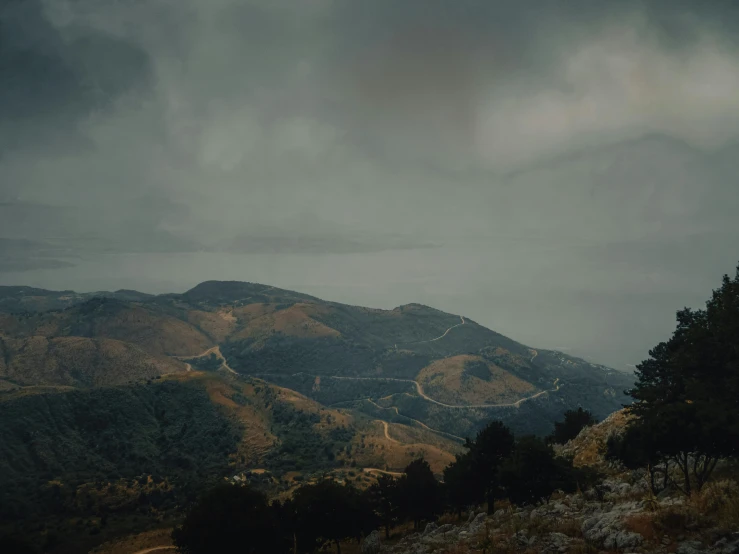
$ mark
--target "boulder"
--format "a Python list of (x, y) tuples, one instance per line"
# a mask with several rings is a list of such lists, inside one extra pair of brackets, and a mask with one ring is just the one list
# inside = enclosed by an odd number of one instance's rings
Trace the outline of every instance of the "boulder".
[(379, 554), (382, 548), (380, 534), (376, 529), (370, 533), (363, 541), (361, 547), (361, 554)]
[(434, 532), (438, 527), (436, 523), (435, 522), (431, 522), (426, 525), (426, 526), (423, 532), (422, 531), (422, 536), (425, 536), (430, 534)]

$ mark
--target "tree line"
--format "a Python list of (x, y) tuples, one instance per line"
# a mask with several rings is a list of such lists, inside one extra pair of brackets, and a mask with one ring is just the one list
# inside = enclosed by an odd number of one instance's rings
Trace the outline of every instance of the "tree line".
[(711, 477), (720, 460), (739, 457), (739, 267), (734, 277), (724, 276), (721, 286), (714, 290), (704, 309), (695, 310), (687, 308), (677, 312), (677, 326), (671, 337), (651, 350), (649, 358), (637, 366), (635, 387), (628, 393), (636, 400), (628, 409), (632, 417), (623, 435), (610, 437), (607, 446), (607, 458), (619, 461), (628, 468), (647, 468), (650, 487), (654, 494), (669, 487), (677, 489), (689, 496), (702, 488)]
[[(440, 482), (423, 459), (412, 461), (399, 479), (384, 475), (366, 491), (328, 479), (300, 487), (289, 500), (269, 502), (261, 492), (237, 485), (220, 485), (206, 494), (190, 509), (182, 525), (172, 533), (179, 552), (193, 554), (238, 548), (242, 552), (309, 553), (326, 544), (334, 544), (338, 553), (342, 542), (363, 537), (374, 529), (384, 527), (386, 535), (398, 523), (411, 521), (416, 529), (447, 510), (460, 513), (470, 506), (486, 504), (491, 513), (498, 499), (506, 498), (518, 505), (547, 502), (555, 490), (569, 492), (595, 484), (600, 477), (592, 470), (573, 467), (571, 459), (555, 457), (552, 444), (569, 441), (594, 420), (588, 411), (580, 409), (567, 412), (563, 421), (556, 424), (552, 435), (543, 439), (531, 436), (517, 438), (501, 422), (492, 422), (465, 444), (466, 448), (444, 471)], [(678, 312), (676, 329), (670, 338), (650, 351), (649, 358), (637, 366), (635, 386), (628, 392), (635, 402), (626, 408), (632, 417), (623, 433), (609, 437), (605, 455), (631, 469), (645, 468), (653, 494), (671, 486), (689, 495), (702, 489), (722, 460), (739, 457), (739, 267), (733, 279), (726, 275), (703, 310), (684, 309)]]
[[(248, 552), (259, 552), (266, 548), (275, 552), (310, 552), (320, 544), (335, 543), (339, 553), (342, 540), (359, 539), (372, 529), (383, 527), (387, 536), (392, 526), (404, 521), (412, 521), (416, 529), (448, 509), (460, 513), (469, 506), (485, 504), (492, 513), (497, 499), (507, 498), (514, 504), (546, 503), (556, 489), (567, 492), (597, 483), (599, 476), (592, 470), (573, 467), (572, 460), (556, 457), (551, 444), (570, 440), (594, 420), (588, 411), (580, 409), (567, 412), (548, 438), (528, 436), (517, 439), (501, 422), (492, 422), (465, 444), (467, 450), (443, 471), (443, 481), (438, 481), (422, 458), (408, 465), (399, 480), (384, 475), (365, 492), (329, 480), (300, 488), (291, 500), (269, 504), (257, 492), (232, 488), (215, 491), (207, 502), (215, 502), (220, 494), (256, 498), (274, 524), (261, 526), (260, 538)], [(626, 410), (632, 417), (623, 433), (609, 437), (605, 455), (631, 469), (646, 468), (652, 493), (671, 486), (689, 495), (705, 486), (721, 460), (739, 457), (739, 267), (733, 279), (726, 274), (703, 310), (684, 309), (677, 312), (677, 327), (670, 338), (649, 351), (649, 358), (637, 366), (635, 386), (627, 393), (635, 400)], [(189, 537), (200, 537), (214, 527), (202, 527), (196, 508), (173, 535), (180, 551), (190, 554), (205, 553)]]
[[(475, 439), (466, 441), (466, 451), (443, 471), (443, 481), (436, 478), (427, 462), (422, 457), (410, 463), (399, 478), (383, 473), (370, 488), (362, 491), (350, 484), (342, 484), (331, 478), (301, 486), (289, 500), (268, 502), (264, 494), (247, 486), (224, 484), (209, 492), (190, 510), (181, 527), (173, 531), (173, 540), (181, 553), (190, 554), (227, 550), (237, 546), (242, 552), (309, 553), (327, 545), (335, 545), (337, 554), (341, 553), (341, 542), (361, 539), (377, 528), (383, 528), (387, 538), (392, 527), (404, 522), (412, 522), (415, 530), (449, 510), (460, 514), (470, 507), (487, 503), (489, 511), (493, 511), (496, 499), (508, 498), (515, 504), (547, 502), (555, 490), (571, 491), (592, 481), (593, 473), (572, 467), (571, 460), (556, 457), (551, 443), (556, 437), (545, 439), (529, 436), (516, 440), (512, 432), (500, 422), (494, 421), (478, 433)], [(566, 419), (576, 417), (577, 412), (571, 412)]]

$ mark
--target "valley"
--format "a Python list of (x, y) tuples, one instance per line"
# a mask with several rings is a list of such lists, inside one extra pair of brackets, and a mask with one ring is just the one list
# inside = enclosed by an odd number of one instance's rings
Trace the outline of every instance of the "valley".
[[(178, 516), (182, 505), (218, 480), (245, 480), (272, 496), (283, 497), (301, 483), (314, 482), (327, 473), (366, 488), (381, 474), (396, 475), (412, 460), (422, 455), (437, 475), (454, 459), (464, 442), (492, 419), (502, 420), (518, 433), (546, 434), (563, 411), (582, 405), (602, 417), (621, 407), (631, 378), (625, 374), (553, 351), (534, 350), (463, 317), (416, 304), (381, 310), (344, 305), (269, 286), (236, 282), (206, 282), (183, 294), (148, 296), (129, 291), (88, 295), (0, 287), (0, 476), (0, 511), (5, 519), (43, 537), (52, 552), (63, 553), (70, 540), (94, 545), (110, 537), (159, 526)], [(70, 513), (80, 524), (69, 526)]]

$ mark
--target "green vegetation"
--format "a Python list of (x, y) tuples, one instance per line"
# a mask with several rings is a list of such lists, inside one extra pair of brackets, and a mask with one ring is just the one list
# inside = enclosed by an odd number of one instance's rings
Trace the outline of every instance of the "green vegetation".
[(291, 404), (284, 402), (276, 402), (272, 409), (273, 432), (282, 438), (279, 446), (270, 451), (266, 460), (267, 466), (279, 471), (313, 471), (332, 468), (339, 465), (335, 455), (346, 446), (354, 435), (354, 431), (344, 427), (336, 427), (326, 434), (318, 433), (313, 426), (320, 421), (320, 416), (315, 413), (308, 413), (295, 409)]
[[(131, 519), (135, 514), (156, 513), (167, 514), (227, 472), (230, 454), (235, 452), (241, 433), (239, 425), (211, 402), (205, 390), (196, 384), (165, 381), (144, 385), (37, 394), (8, 395), (0, 401), (0, 518), (9, 528), (20, 529), (35, 537), (53, 537), (53, 546), (63, 553), (65, 543), (82, 533), (86, 536), (99, 533), (109, 520)], [(80, 528), (63, 523), (70, 516), (89, 523)]]
[(174, 541), (183, 553), (194, 554), (243, 548), (244, 532), (255, 540), (246, 547), (246, 552), (311, 553), (335, 547), (337, 554), (341, 554), (341, 543), (348, 540), (359, 540), (379, 526), (385, 527), (386, 538), (392, 525), (408, 521), (418, 531), (425, 522), (433, 521), (448, 508), (455, 510), (499, 497), (506, 497), (518, 505), (547, 501), (555, 489), (570, 491), (576, 488), (579, 476), (569, 460), (555, 458), (552, 448), (541, 439), (525, 436), (516, 443), (511, 432), (498, 422), (492, 422), (472, 441), (466, 443), (469, 451), (446, 469), (444, 484), (437, 481), (428, 463), (421, 458), (409, 463), (400, 479), (384, 475), (365, 491), (327, 479), (300, 487), (286, 503), (275, 502), (268, 506), (263, 496), (237, 485), (217, 489), (200, 500), (190, 511), (182, 526), (173, 532)]
[(514, 504), (533, 504), (547, 500), (556, 489), (567, 490), (574, 489), (577, 482), (585, 480), (586, 475), (572, 467), (571, 460), (555, 457), (552, 447), (539, 438), (532, 436), (525, 436), (516, 441), (512, 432), (500, 422), (493, 421), (480, 431), (474, 441), (468, 440), (465, 446), (469, 450), (458, 457), (444, 472), (447, 501), (450, 508), (459, 513), (468, 506), (486, 503), (490, 514), (494, 511), (494, 503), (497, 498), (507, 498)]
[(548, 441), (554, 444), (564, 444), (570, 440), (574, 439), (585, 427), (595, 425), (597, 421), (591, 412), (580, 407), (576, 410), (569, 410), (564, 413), (564, 421), (554, 423), (554, 432), (548, 437)]
[(518, 505), (533, 504), (543, 501), (548, 502), (552, 494), (557, 490), (565, 492), (574, 492), (577, 485), (576, 472), (569, 461), (555, 457), (552, 447), (538, 437), (528, 436), (518, 440), (512, 450), (511, 455), (501, 466), (499, 476), (501, 484), (511, 502)]
[(217, 371), (222, 365), (222, 360), (214, 353), (212, 353), (208, 356), (203, 356), (186, 359), (182, 361), (191, 364), (194, 370), (205, 371)]
[(677, 327), (671, 338), (650, 350), (650, 358), (637, 366), (637, 383), (630, 393), (636, 401), (629, 410), (635, 416), (622, 439), (612, 440), (609, 445), (609, 457), (620, 459), (628, 467), (641, 465), (649, 467), (652, 489), (656, 489), (655, 475), (661, 474), (663, 486), (671, 485), (688, 495), (701, 490), (711, 476), (719, 461), (739, 456), (739, 411), (736, 406), (739, 392), (739, 269), (734, 278), (724, 275), (721, 287), (715, 290), (705, 309), (697, 310), (685, 309), (677, 312)]
[(386, 540), (390, 537), (390, 531), (391, 527), (399, 523), (402, 513), (402, 509), (403, 501), (401, 495), (401, 490), (396, 479), (388, 475), (382, 474), (378, 477), (378, 481), (369, 488), (370, 502), (372, 506), (379, 523), (384, 527)]
[(266, 552), (288, 552), (287, 548), (281, 550), (274, 548), (279, 542), (279, 524), (274, 512), (269, 509), (265, 495), (250, 488), (228, 485), (220, 485), (207, 493), (190, 510), (180, 528), (173, 530), (173, 542), (182, 554), (205, 554), (213, 552), (231, 552), (234, 547), (238, 546), (238, 551), (247, 554), (262, 554)]
[[(384, 446), (357, 441), (357, 431), (370, 417), (422, 427), (414, 419), (436, 430), (477, 439), (468, 442), (469, 451), (445, 472), (446, 485), (438, 486), (423, 461), (409, 467), (407, 477), (370, 488), (366, 499), (372, 513), (367, 518), (387, 525), (412, 520), (416, 526), (435, 517), (445, 505), (459, 511), (472, 504), (517, 493), (504, 487), (502, 471), (518, 471), (512, 434), (545, 436), (563, 410), (586, 406), (599, 419), (624, 403), (620, 391), (633, 384), (624, 376), (557, 353), (540, 351), (534, 359), (532, 350), (470, 321), (416, 304), (387, 311), (345, 306), (257, 284), (208, 282), (183, 295), (146, 296), (128, 290), (99, 296), (14, 289), (0, 292), (0, 305), (35, 313), (3, 317), (3, 381), (19, 387), (0, 396), (0, 533), (14, 527), (49, 553), (75, 552), (117, 534), (175, 522), (194, 499), (216, 482), (257, 467), (269, 470), (271, 476), (250, 481), (271, 494), (293, 485), (271, 480), (288, 472), (302, 472), (295, 480), (310, 482), (320, 473), (362, 460), (369, 466), (388, 462)], [(413, 379), (434, 361), (461, 354), (477, 356), (546, 391), (559, 376), (564, 388), (515, 408), (452, 410), (421, 398), (412, 383), (398, 381), (331, 379), (331, 376)], [(323, 409), (303, 399), (288, 398), (273, 387), (227, 375), (178, 378), (158, 376), (182, 371), (183, 356), (197, 370), (212, 372), (222, 366), (217, 355), (193, 357), (218, 343), (230, 366), (245, 375), (252, 373), (324, 404), (353, 409), (351, 417), (337, 424)], [(501, 430), (511, 428), (511, 441), (485, 441), (485, 426), (493, 418)], [(463, 378), (491, 379), (490, 368), (481, 362), (466, 365)], [(312, 320), (329, 326), (334, 336), (311, 335)], [(297, 527), (294, 505), (273, 507)], [(7, 366), (12, 354), (22, 349), (26, 363)], [(335, 532), (326, 529), (316, 542), (336, 541)], [(28, 342), (49, 359), (28, 355)], [(492, 443), (504, 450), (491, 462)], [(294, 526), (289, 548), (303, 532)], [(59, 384), (92, 388), (87, 390), (60, 389)], [(353, 528), (345, 536), (360, 536), (366, 530)], [(254, 303), (270, 304), (242, 310), (236, 309)], [(421, 447), (406, 452), (412, 456), (424, 451)], [(292, 326), (294, 314), (304, 327)], [(328, 488), (313, 492), (332, 496)]]

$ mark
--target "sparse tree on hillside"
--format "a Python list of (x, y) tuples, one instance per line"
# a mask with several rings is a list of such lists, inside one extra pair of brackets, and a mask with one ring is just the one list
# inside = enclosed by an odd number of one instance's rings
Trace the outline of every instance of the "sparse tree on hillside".
[(376, 483), (371, 486), (369, 490), (370, 500), (375, 513), (380, 520), (385, 530), (385, 535), (386, 539), (390, 539), (390, 528), (399, 521), (401, 502), (398, 483), (396, 479), (388, 475), (382, 474), (378, 479)]
[(517, 441), (513, 450), (511, 457), (504, 462), (500, 471), (500, 480), (508, 495), (511, 502), (518, 505), (531, 504), (548, 501), (554, 491), (561, 489), (568, 493), (576, 487), (576, 476), (570, 462), (564, 459), (555, 458), (553, 448), (540, 438), (532, 436), (526, 436)]
[(469, 451), (461, 455), (457, 455), (455, 461), (444, 469), (444, 488), (446, 501), (453, 510), (461, 517), (462, 511), (471, 505), (482, 503), (484, 499), (482, 488), (479, 485), (479, 481), (476, 477), (471, 453)]
[(656, 494), (668, 486), (670, 459), (662, 454), (662, 450), (658, 442), (663, 438), (646, 424), (628, 426), (621, 436), (613, 435), (607, 439), (605, 459), (619, 461), (625, 468), (633, 470), (640, 468), (646, 468), (649, 476), (649, 486), (652, 494)]
[(216, 487), (208, 493), (191, 509), (181, 527), (173, 531), (172, 538), (179, 551), (184, 554), (201, 554), (237, 551), (246, 553), (261, 554), (265, 552), (280, 552), (276, 546), (280, 543), (276, 526), (269, 511), (266, 498), (263, 494), (248, 487), (227, 484)]
[(488, 513), (493, 513), (495, 499), (500, 493), (499, 489), (498, 470), (505, 459), (511, 454), (514, 444), (514, 437), (512, 432), (499, 421), (493, 421), (480, 431), (473, 442), (468, 439), (465, 446), (469, 449), (470, 461), (473, 477), (482, 495), (488, 506)]
[(404, 470), (404, 474), (400, 479), (398, 485), (402, 501), (402, 511), (405, 517), (413, 521), (415, 529), (419, 529), (422, 522), (435, 518), (443, 510), (440, 486), (427, 462), (421, 458), (410, 463)]
[(362, 535), (375, 527), (376, 522), (367, 498), (353, 487), (340, 485), (332, 480), (325, 480), (313, 485), (307, 485), (300, 488), (295, 492), (293, 500), (295, 508), (299, 536), (312, 541), (313, 545), (303, 544), (301, 548), (329, 543), (335, 543), (337, 554), (341, 554), (341, 542), (348, 539), (360, 539)]
[(564, 444), (570, 440), (574, 439), (585, 427), (591, 426), (598, 423), (591, 412), (580, 407), (576, 410), (569, 410), (565, 412), (563, 421), (559, 422), (555, 422), (553, 434), (548, 437), (548, 441), (555, 444)]

